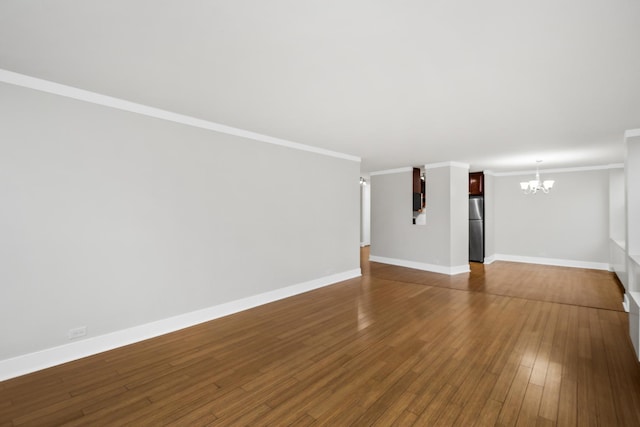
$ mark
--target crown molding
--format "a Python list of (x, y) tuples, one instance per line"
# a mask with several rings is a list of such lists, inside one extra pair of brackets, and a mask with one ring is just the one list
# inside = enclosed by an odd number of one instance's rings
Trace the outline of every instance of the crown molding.
[(636, 137), (640, 136), (640, 128), (638, 129), (634, 129), (626, 130), (624, 135), (626, 139), (627, 138)]
[(617, 163), (615, 164), (610, 164), (606, 166), (609, 166), (605, 169), (624, 169), (624, 163)]
[[(614, 164), (594, 166), (579, 167), (569, 168), (545, 169), (540, 169), (540, 172), (549, 173), (566, 173), (588, 171), (602, 170), (617, 169), (624, 168), (624, 164), (618, 163), (619, 164)], [(524, 171), (500, 172), (490, 172), (491, 175), (496, 176), (516, 176), (530, 174), (535, 174), (537, 170), (526, 170)], [(484, 172), (487, 174), (487, 171)]]
[(5, 70), (0, 68), (0, 82), (48, 93), (133, 113), (221, 133), (294, 149), (357, 162), (362, 162), (360, 157), (311, 146), (245, 130), (153, 107), (57, 83)]
[[(443, 167), (458, 167), (463, 168), (468, 170), (470, 167), (470, 165), (465, 163), (450, 161), (452, 162), (442, 162), (424, 165), (425, 170), (438, 168)], [(409, 172), (413, 171), (413, 167), (405, 167), (403, 168), (391, 169), (372, 172), (369, 174), (372, 176), (398, 173)]]
[(443, 167), (458, 167), (466, 169), (470, 169), (470, 165), (465, 163), (451, 161), (449, 162), (443, 162), (428, 164), (425, 165), (425, 169), (433, 169)]
[(404, 168), (391, 169), (372, 172), (369, 174), (370, 176), (383, 175), (391, 174), (408, 172), (412, 172), (414, 168), (410, 167), (402, 167)]

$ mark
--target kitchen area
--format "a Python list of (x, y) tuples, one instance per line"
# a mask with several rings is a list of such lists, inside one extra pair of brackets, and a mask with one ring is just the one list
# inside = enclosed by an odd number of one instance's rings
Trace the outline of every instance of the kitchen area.
[(469, 174), (469, 261), (484, 263), (484, 246), (485, 227), (484, 220), (484, 172), (474, 172)]

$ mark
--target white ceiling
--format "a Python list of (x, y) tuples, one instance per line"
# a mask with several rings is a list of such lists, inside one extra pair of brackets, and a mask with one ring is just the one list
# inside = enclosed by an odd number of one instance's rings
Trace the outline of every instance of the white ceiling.
[(423, 1), (183, 0), (40, 0), (4, 0), (0, 2), (0, 68), (280, 138), (363, 157), (362, 172), (448, 161), (468, 162), (473, 170), (507, 171), (534, 168), (536, 158), (544, 160), (543, 168), (599, 165), (623, 162), (622, 139), (625, 129), (640, 128), (640, 2), (635, 0), (499, 0)]

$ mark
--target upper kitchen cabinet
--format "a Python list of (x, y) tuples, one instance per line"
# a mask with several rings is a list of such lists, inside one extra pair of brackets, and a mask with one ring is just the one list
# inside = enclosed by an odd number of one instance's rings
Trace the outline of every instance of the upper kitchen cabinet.
[(414, 193), (420, 193), (422, 192), (421, 187), (422, 182), (421, 177), (421, 172), (420, 168), (413, 168), (412, 180), (413, 192)]
[(420, 168), (413, 168), (412, 181), (413, 199), (412, 203), (413, 207), (413, 224), (424, 225), (426, 222), (426, 218), (424, 210), (425, 208), (425, 182)]
[(469, 173), (469, 195), (483, 195), (484, 191), (484, 173), (482, 172)]
[(421, 168), (413, 168), (413, 176), (412, 180), (413, 194), (413, 208), (414, 212), (421, 212), (425, 207), (425, 182), (423, 178)]

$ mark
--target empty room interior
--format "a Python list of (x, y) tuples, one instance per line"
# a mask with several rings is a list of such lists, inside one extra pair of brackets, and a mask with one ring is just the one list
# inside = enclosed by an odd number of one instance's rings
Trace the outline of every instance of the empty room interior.
[(640, 3), (631, 1), (448, 2), (334, 1), (30, 1), (5, 0), (0, 7), (0, 426), (194, 425), (441, 426), (640, 426)]

